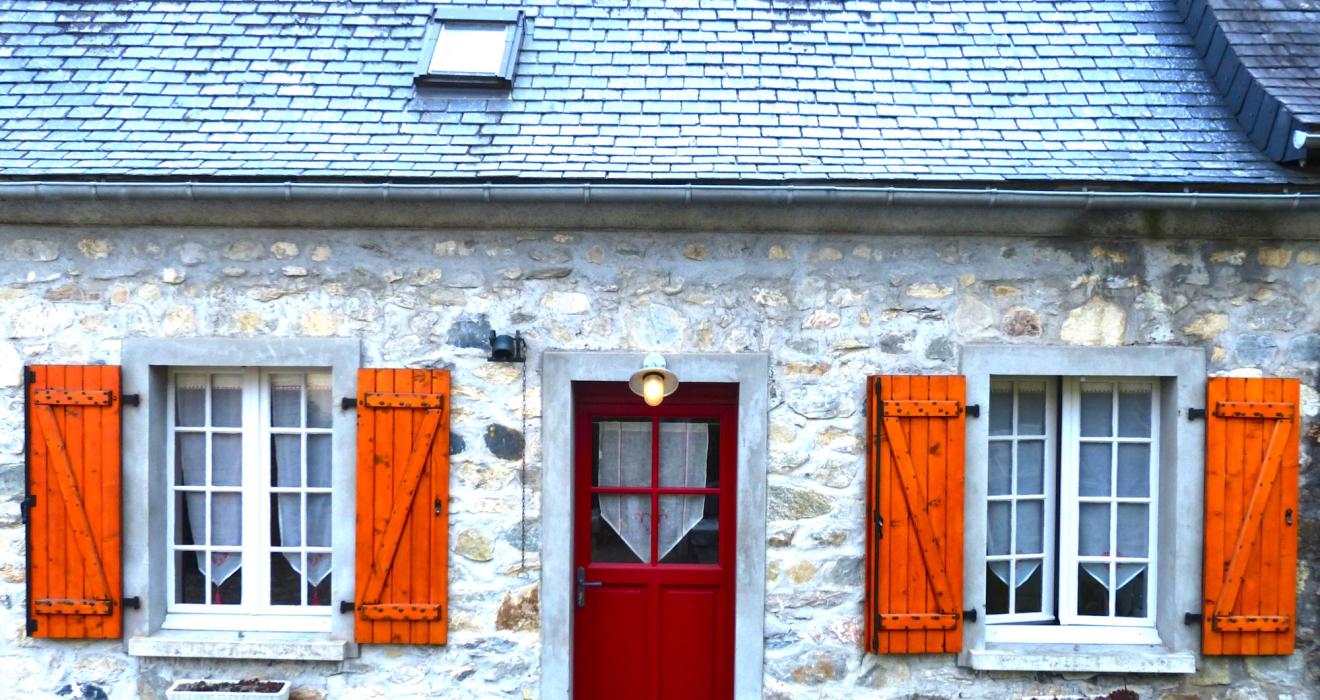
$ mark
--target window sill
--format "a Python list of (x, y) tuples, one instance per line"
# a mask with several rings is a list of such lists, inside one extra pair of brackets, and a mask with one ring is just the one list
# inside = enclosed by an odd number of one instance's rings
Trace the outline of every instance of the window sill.
[(985, 648), (968, 650), (959, 655), (959, 664), (976, 670), (1011, 671), (1122, 673), (1191, 674), (1196, 672), (1196, 655), (1190, 652), (1178, 652), (1170, 651), (1161, 646), (1135, 645), (989, 645)]
[(325, 636), (291, 633), (194, 631), (169, 630), (146, 636), (137, 636), (128, 638), (127, 649), (128, 655), (144, 657), (204, 658), (320, 661), (341, 661), (349, 657), (350, 641)]

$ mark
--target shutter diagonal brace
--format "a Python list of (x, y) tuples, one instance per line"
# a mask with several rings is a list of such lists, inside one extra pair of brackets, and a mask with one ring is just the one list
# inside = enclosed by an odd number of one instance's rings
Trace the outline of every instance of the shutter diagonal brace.
[[(928, 579), (935, 596), (939, 613), (919, 617), (930, 619), (948, 618), (949, 627), (956, 625), (958, 613), (951, 594), (942, 549), (927, 512), (928, 504), (912, 463), (907, 443), (899, 421), (896, 417), (885, 416), (883, 420), (885, 441), (888, 445), (894, 460), (917, 537), (919, 548), (928, 573)], [(909, 628), (906, 620), (916, 615), (881, 615), (882, 620), (887, 617), (895, 618), (896, 627)]]
[[(39, 404), (33, 409), (41, 428), (46, 446), (52, 457), (51, 466), (65, 504), (75, 542), (84, 561), (89, 566), (88, 579), (96, 597), (90, 603), (103, 603), (110, 600), (108, 579), (93, 537), (84, 502), (78, 488), (67, 448), (57, 422), (53, 407), (48, 404)], [(81, 614), (110, 614), (109, 607), (96, 606), (96, 611)]]
[(1259, 540), (1261, 525), (1269, 496), (1276, 482), (1288, 439), (1291, 435), (1291, 420), (1281, 419), (1276, 421), (1267, 448), (1263, 464), (1250, 500), (1246, 517), (1239, 531), (1233, 554), (1225, 575), (1225, 584), (1215, 605), (1214, 622), (1217, 629), (1224, 629), (1220, 622), (1230, 625), (1239, 619), (1230, 614), (1244, 580), (1245, 571), (1251, 554)]
[(371, 568), (364, 590), (362, 605), (377, 605), (383, 592), (386, 576), (392, 567), (394, 559), (401, 541), (404, 528), (416, 496), (421, 476), (430, 457), (444, 409), (429, 409), (426, 413), (418, 435), (420, 439), (417, 444), (422, 448), (413, 452), (397, 491), (393, 509), (372, 562)]

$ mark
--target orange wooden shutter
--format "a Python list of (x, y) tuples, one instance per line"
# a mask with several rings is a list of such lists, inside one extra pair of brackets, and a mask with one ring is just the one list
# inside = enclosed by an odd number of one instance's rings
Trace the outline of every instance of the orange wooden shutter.
[(1293, 653), (1295, 636), (1300, 417), (1300, 385), (1297, 379), (1211, 378), (1207, 389), (1207, 429), (1203, 630), (1203, 653), (1210, 655), (1285, 655)]
[(28, 634), (35, 637), (62, 638), (119, 638), (122, 630), (121, 492), (120, 426), (121, 422), (120, 369), (115, 366), (46, 366), (29, 367), (27, 377), (27, 495), (24, 506), (28, 537)]
[(366, 643), (444, 644), (447, 630), (447, 589), (450, 374), (446, 370), (363, 369), (359, 371), (357, 478), (356, 589), (356, 640)]
[(961, 649), (965, 394), (965, 379), (960, 376), (871, 376), (868, 381), (868, 456), (865, 650), (882, 654), (952, 652)]

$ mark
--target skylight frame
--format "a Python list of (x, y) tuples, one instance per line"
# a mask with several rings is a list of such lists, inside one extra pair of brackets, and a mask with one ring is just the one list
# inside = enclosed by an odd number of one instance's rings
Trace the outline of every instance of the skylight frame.
[[(461, 87), (465, 86), (510, 87), (513, 79), (524, 31), (525, 11), (499, 8), (465, 8), (448, 7), (435, 10), (428, 24), (423, 47), (416, 71), (416, 82), (425, 85)], [(505, 29), (505, 43), (503, 56), (499, 69), (494, 72), (432, 72), (431, 65), (445, 24), (487, 24)]]

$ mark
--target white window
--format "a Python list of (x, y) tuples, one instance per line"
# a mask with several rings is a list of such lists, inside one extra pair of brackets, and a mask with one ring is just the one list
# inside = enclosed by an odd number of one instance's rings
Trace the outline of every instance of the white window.
[(523, 32), (523, 12), (501, 9), (448, 7), (437, 10), (426, 34), (417, 71), (417, 82), (430, 85), (508, 87), (513, 79)]
[[(168, 502), (168, 614), (163, 626), (168, 629), (278, 629), (289, 631), (328, 630), (331, 613), (332, 525), (331, 509), (332, 419), (330, 372), (323, 370), (298, 371), (221, 368), (212, 370), (189, 368), (171, 371), (168, 395), (169, 445), (166, 452), (171, 492)], [(258, 624), (251, 616), (263, 616)]]
[(1187, 420), (1187, 409), (1203, 407), (1206, 377), (1204, 352), (1195, 348), (1098, 348), (972, 345), (962, 348), (961, 371), (967, 377), (968, 403), (982, 406), (981, 417), (967, 420), (964, 574), (965, 606), (980, 613), (966, 624), (960, 663), (980, 670), (1056, 670), (1098, 672), (1192, 673), (1195, 669), (1198, 629), (1184, 624), (1184, 613), (1200, 611), (1205, 423)]
[[(989, 639), (1045, 639), (1094, 643), (1150, 641), (1148, 631), (1110, 628), (1155, 628), (1154, 591), (1156, 500), (1158, 422), (1157, 383), (1149, 379), (1066, 377), (996, 377), (991, 379), (988, 449), (985, 600)], [(1033, 630), (1005, 629), (999, 625), (1034, 624)], [(1044, 629), (1048, 626), (1072, 626), (1086, 629)]]

